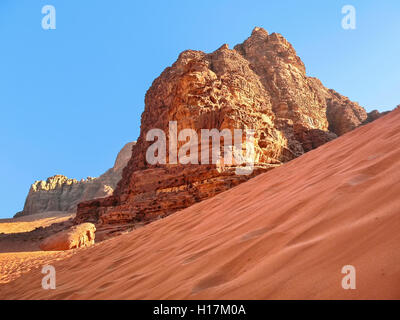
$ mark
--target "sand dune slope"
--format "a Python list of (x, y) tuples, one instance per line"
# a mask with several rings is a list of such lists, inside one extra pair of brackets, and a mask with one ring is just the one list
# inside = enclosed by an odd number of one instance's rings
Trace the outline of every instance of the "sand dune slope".
[[(362, 127), (299, 158), (230, 190), (136, 231), (104, 242), (55, 264), (57, 272), (57, 290), (46, 291), (41, 288), (41, 270), (35, 270), (6, 285), (0, 286), (0, 299), (24, 298), (91, 299), (226, 298), (263, 299), (294, 298), (305, 299), (400, 298), (400, 108), (390, 114), (368, 125)], [(356, 269), (356, 290), (344, 290), (341, 285), (343, 265), (353, 265)]]

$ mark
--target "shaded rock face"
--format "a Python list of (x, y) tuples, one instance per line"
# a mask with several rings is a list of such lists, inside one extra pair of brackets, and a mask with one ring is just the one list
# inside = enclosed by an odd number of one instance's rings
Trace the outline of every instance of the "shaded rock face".
[[(357, 127), (367, 119), (367, 113), (362, 107), (332, 90), (325, 88), (318, 79), (306, 76), (305, 67), (292, 46), (282, 35), (274, 33), (270, 35), (263, 28), (255, 28), (248, 39), (231, 50), (225, 45), (210, 54), (190, 50), (182, 52), (176, 62), (155, 79), (145, 98), (145, 109), (142, 115), (140, 136), (113, 196), (81, 203), (78, 207), (76, 222), (91, 221), (101, 224), (127, 224), (139, 221), (150, 221), (170, 214), (228, 189), (258, 174), (299, 156)], [(177, 121), (178, 131), (188, 128), (195, 130), (200, 137), (200, 129), (255, 129), (255, 169), (250, 176), (236, 176), (232, 166), (218, 164), (212, 165), (170, 165), (168, 151), (166, 165), (149, 165), (145, 157), (147, 148), (154, 142), (148, 142), (145, 138), (148, 131), (157, 127), (165, 132), (169, 141), (168, 127), (169, 121)], [(179, 146), (186, 142), (178, 142)], [(244, 143), (242, 149), (247, 150)]]
[(94, 224), (90, 223), (84, 223), (70, 228), (71, 229), (61, 231), (47, 238), (41, 242), (39, 246), (41, 250), (48, 251), (61, 251), (91, 246), (95, 243), (95, 233), (96, 229)]
[(109, 196), (112, 195), (115, 188), (122, 175), (122, 171), (131, 157), (132, 147), (136, 144), (132, 142), (125, 145), (118, 155), (113, 168), (109, 169), (106, 173), (97, 178), (89, 178), (79, 181), (75, 179), (69, 179), (62, 175), (56, 175), (47, 179), (46, 181), (36, 181), (31, 187), (25, 203), (23, 211), (16, 214), (15, 217), (33, 214), (53, 211), (68, 212), (75, 212), (78, 203), (82, 201)]
[[(390, 111), (379, 112), (378, 110), (374, 110), (370, 112), (369, 111), (367, 118), (364, 122), (364, 124), (366, 124), (376, 120), (381, 117), (389, 113)], [(399, 106), (396, 107), (399, 108)]]
[(335, 132), (339, 136), (344, 134), (354, 129), (362, 124), (367, 121), (368, 115), (364, 108), (356, 103), (351, 101), (346, 97), (341, 96), (341, 95), (333, 90), (329, 90), (328, 93), (332, 95), (327, 97), (327, 117), (329, 124), (329, 130)]

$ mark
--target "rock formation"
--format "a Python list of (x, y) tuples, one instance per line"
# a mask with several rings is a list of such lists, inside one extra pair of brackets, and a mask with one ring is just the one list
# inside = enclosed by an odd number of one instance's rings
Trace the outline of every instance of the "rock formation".
[(62, 175), (56, 175), (47, 179), (46, 181), (36, 181), (31, 187), (25, 203), (23, 211), (16, 214), (15, 217), (51, 211), (68, 212), (75, 212), (77, 204), (82, 201), (109, 196), (113, 193), (114, 189), (121, 178), (123, 169), (126, 165), (131, 156), (132, 148), (136, 143), (132, 142), (125, 145), (119, 153), (115, 162), (114, 166), (98, 178), (94, 178), (88, 177), (87, 179), (79, 181), (75, 179), (69, 179)]
[[(366, 124), (376, 120), (381, 117), (389, 113), (390, 111), (379, 112), (378, 110), (373, 110), (367, 114), (367, 118), (364, 122), (363, 124)], [(399, 107), (398, 105), (397, 108)]]
[[(355, 128), (367, 120), (368, 115), (362, 107), (332, 90), (325, 88), (319, 80), (306, 75), (305, 67), (292, 46), (282, 35), (275, 33), (270, 34), (262, 28), (255, 28), (248, 39), (231, 50), (226, 44), (209, 54), (199, 51), (188, 50), (181, 53), (177, 61), (170, 67), (166, 68), (154, 82), (146, 94), (144, 111), (142, 115), (140, 137), (114, 194), (110, 197), (79, 203), (75, 222), (91, 221), (103, 225), (127, 225), (160, 218), (224, 191), (258, 174), (299, 156)], [(145, 159), (146, 151), (153, 142), (146, 141), (146, 135), (150, 129), (159, 128), (167, 134), (168, 144), (172, 138), (168, 133), (169, 121), (177, 121), (177, 130), (190, 128), (200, 135), (201, 129), (255, 129), (255, 169), (250, 176), (235, 175), (235, 165), (226, 165), (221, 162), (208, 165), (192, 165), (172, 164), (167, 153), (167, 164), (150, 165)], [(247, 145), (243, 144), (239, 152), (247, 150)], [(177, 146), (182, 146), (186, 141), (180, 141)]]
[(94, 224), (88, 223), (84, 223), (70, 228), (71, 229), (61, 231), (49, 237), (42, 241), (40, 245), (40, 249), (47, 251), (60, 251), (73, 249), (77, 248), (86, 247), (93, 245), (95, 241), (95, 233), (96, 229)]

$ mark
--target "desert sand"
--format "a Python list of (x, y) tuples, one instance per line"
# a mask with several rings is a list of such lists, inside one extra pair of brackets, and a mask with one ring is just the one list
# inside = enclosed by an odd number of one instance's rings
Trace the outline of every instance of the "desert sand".
[(74, 251), (68, 252), (44, 252), (39, 249), (39, 241), (32, 240), (34, 230), (40, 227), (45, 228), (57, 223), (65, 222), (69, 219), (74, 217), (74, 213), (54, 212), (49, 212), (45, 213), (35, 214), (12, 219), (0, 219), (0, 283), (6, 283), (15, 279), (27, 272), (44, 264), (49, 263), (71, 255)]
[(46, 227), (52, 224), (65, 221), (71, 218), (76, 214), (72, 213), (59, 212), (55, 211), (53, 212), (49, 212), (41, 213), (30, 215), (23, 216), (16, 218), (4, 219), (0, 219), (0, 233), (8, 234), (15, 233), (19, 233), (28, 232), (33, 230), (39, 227)]
[[(221, 194), (132, 232), (102, 242), (60, 261), (54, 262), (57, 274), (57, 289), (44, 291), (41, 286), (42, 275), (39, 269), (34, 269), (13, 281), (0, 286), (0, 299), (400, 299), (400, 108), (391, 113), (372, 123), (361, 127), (288, 163)], [(344, 275), (340, 272), (345, 265), (353, 265), (356, 269), (356, 290), (344, 290), (340, 284)]]

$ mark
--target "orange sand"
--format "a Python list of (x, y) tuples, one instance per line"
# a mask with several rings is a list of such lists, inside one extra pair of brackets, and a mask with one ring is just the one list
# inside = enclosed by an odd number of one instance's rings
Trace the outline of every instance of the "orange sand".
[[(57, 290), (44, 291), (41, 287), (41, 270), (33, 270), (14, 281), (0, 286), (0, 299), (139, 299), (179, 298), (188, 299), (287, 299), (400, 299), (400, 108), (390, 114), (368, 125), (364, 126), (301, 157), (217, 196), (130, 233), (111, 239), (54, 264), (57, 271)], [(357, 290), (345, 290), (341, 288), (342, 266), (351, 264), (357, 271)]]
[(19, 277), (23, 274), (37, 268), (42, 266), (62, 259), (71, 256), (75, 251), (61, 252), (31, 251), (29, 252), (4, 253), (0, 253), (0, 284), (9, 282)]
[(47, 213), (42, 213), (15, 218), (7, 219), (0, 219), (0, 233), (10, 234), (11, 233), (19, 233), (32, 231), (36, 228), (41, 227), (46, 227), (54, 223), (62, 222), (74, 217), (74, 213), (52, 212), (45, 212)]
[(13, 234), (18, 234), (22, 236), (12, 239), (0, 238), (0, 284), (14, 280), (23, 274), (44, 264), (49, 263), (71, 255), (74, 251), (68, 252), (49, 252), (39, 251), (39, 243), (30, 241), (28, 233), (38, 227), (47, 227), (54, 223), (64, 222), (75, 215), (72, 213), (67, 214), (60, 212), (48, 212), (11, 219), (0, 219), (0, 232), (8, 235)]

